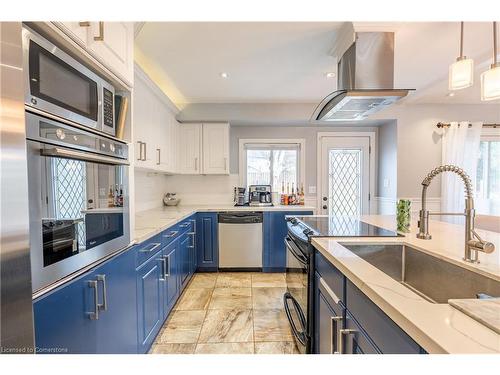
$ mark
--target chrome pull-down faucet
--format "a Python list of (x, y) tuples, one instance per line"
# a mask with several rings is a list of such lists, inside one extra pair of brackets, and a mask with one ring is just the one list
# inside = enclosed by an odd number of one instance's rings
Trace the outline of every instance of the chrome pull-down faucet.
[[(494, 244), (482, 240), (479, 235), (475, 232), (474, 225), (475, 215), (472, 183), (469, 176), (459, 167), (452, 165), (444, 165), (434, 169), (426, 176), (422, 182), (423, 187), (422, 192), (422, 208), (419, 214), (419, 232), (416, 238), (430, 240), (432, 237), (429, 232), (429, 216), (434, 215), (448, 216), (449, 215), (456, 215), (465, 216), (465, 243), (464, 256), (463, 260), (473, 263), (479, 263), (478, 255), (478, 251), (488, 253), (492, 253), (495, 249)], [(452, 172), (457, 174), (462, 180), (465, 186), (465, 209), (463, 213), (439, 213), (441, 212), (432, 213), (427, 210), (426, 199), (426, 195), (427, 189), (433, 178), (443, 172)]]

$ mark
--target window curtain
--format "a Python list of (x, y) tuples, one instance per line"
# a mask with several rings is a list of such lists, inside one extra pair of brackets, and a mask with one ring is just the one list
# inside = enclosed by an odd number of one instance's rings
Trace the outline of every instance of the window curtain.
[[(474, 122), (469, 128), (469, 122), (452, 122), (449, 127), (444, 130), (442, 141), (442, 165), (449, 164), (458, 166), (464, 170), (470, 177), (475, 188), (476, 173), (479, 154), (479, 150), (482, 127), (483, 122)], [(441, 175), (441, 212), (463, 212), (465, 199), (464, 186), (460, 177), (453, 173), (446, 172)], [(464, 223), (464, 217), (445, 216), (441, 219), (453, 223)]]

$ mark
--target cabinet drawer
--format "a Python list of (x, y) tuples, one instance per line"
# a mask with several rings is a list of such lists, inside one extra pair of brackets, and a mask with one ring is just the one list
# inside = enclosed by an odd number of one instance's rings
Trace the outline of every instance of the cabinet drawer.
[(163, 248), (162, 243), (162, 234), (159, 234), (137, 245), (134, 251), (136, 252), (136, 265), (135, 263), (136, 268), (140, 266), (154, 255)]
[(410, 337), (395, 323), (378, 307), (357, 288), (351, 281), (347, 280), (346, 287), (346, 304), (348, 312), (364, 330), (382, 353), (405, 354), (420, 353), (420, 346)]
[(328, 286), (333, 292), (341, 301), (345, 301), (344, 294), (344, 282), (345, 278), (343, 274), (336, 268), (322, 255), (316, 250), (315, 257), (315, 266), (316, 270), (324, 280)]
[(179, 228), (179, 224), (175, 224), (162, 232), (161, 234), (163, 247), (167, 246), (175, 240), (179, 238), (181, 234), (181, 229)]

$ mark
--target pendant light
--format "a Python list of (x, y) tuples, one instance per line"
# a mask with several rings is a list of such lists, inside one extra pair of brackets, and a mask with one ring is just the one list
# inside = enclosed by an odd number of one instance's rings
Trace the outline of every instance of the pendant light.
[(490, 69), (486, 71), (481, 74), (481, 100), (486, 101), (500, 99), (500, 64), (497, 59), (497, 29), (496, 22), (493, 22), (493, 63), (490, 67)]
[(463, 89), (469, 87), (473, 85), (474, 65), (473, 60), (466, 58), (463, 54), (463, 44), (464, 26), (464, 22), (461, 22), (460, 35), (460, 54), (454, 63), (450, 65), (449, 72), (449, 90), (456, 90)]

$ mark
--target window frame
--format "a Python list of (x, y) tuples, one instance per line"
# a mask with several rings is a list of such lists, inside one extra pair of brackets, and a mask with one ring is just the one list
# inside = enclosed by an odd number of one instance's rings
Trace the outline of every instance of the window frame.
[[(483, 127), (481, 131), (480, 142), (489, 142), (493, 141), (497, 142), (500, 141), (500, 128), (487, 128)], [(476, 197), (477, 192), (475, 189), (474, 193), (475, 197), (478, 201), (484, 199), (477, 196)], [(479, 215), (493, 215), (490, 213), (486, 214), (480, 213), (478, 212)], [(477, 178), (479, 177), (476, 173), (475, 180), (477, 184)], [(479, 159), (479, 154), (478, 156), (478, 161)], [(477, 186), (475, 186), (476, 190)], [(487, 200), (489, 199), (491, 198), (487, 198)]]
[(306, 181), (305, 164), (305, 139), (239, 139), (239, 184), (242, 188), (247, 186), (247, 169), (246, 146), (249, 145), (258, 145), (263, 147), (267, 146), (284, 145), (298, 145), (297, 166), (298, 182), (304, 187), (305, 193), (307, 190), (305, 182)]

